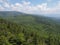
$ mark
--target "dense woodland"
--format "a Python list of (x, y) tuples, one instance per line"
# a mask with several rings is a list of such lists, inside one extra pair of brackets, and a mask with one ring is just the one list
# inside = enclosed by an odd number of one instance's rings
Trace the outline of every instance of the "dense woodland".
[(12, 16), (0, 17), (0, 45), (60, 45), (60, 24), (57, 22), (47, 17), (41, 17), (43, 16), (38, 17), (40, 16), (25, 15), (19, 15), (17, 16)]

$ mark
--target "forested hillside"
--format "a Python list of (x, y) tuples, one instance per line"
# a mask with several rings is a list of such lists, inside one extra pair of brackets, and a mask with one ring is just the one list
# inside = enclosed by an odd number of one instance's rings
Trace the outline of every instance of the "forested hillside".
[[(41, 16), (27, 15), (21, 15), (15, 16), (17, 15), (13, 16), (9, 15), (11, 16), (6, 16), (5, 18), (3, 15), (0, 19), (0, 45), (60, 45), (60, 24), (56, 22), (50, 18)], [(0, 15), (1, 15), (1, 14), (0, 13)]]

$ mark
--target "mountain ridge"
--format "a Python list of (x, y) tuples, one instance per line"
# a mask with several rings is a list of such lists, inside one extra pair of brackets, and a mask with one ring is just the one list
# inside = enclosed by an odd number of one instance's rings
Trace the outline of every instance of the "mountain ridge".
[[(48, 17), (44, 17), (44, 16), (30, 15), (30, 14), (24, 14), (24, 15), (23, 14), (20, 14), (15, 16), (14, 14), (13, 16), (8, 13), (5, 14), (3, 14), (3, 16), (1, 17), (1, 19), (0, 19), (0, 45), (60, 45), (60, 23), (59, 24), (56, 24), (56, 21), (52, 20), (51, 18)], [(7, 16), (5, 17), (5, 15)], [(9, 15), (8, 17), (7, 15)], [(7, 15), (6, 14), (7, 14)]]

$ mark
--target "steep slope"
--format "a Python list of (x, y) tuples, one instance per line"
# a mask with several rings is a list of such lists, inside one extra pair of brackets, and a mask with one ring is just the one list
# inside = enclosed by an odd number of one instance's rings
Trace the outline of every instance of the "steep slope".
[(15, 23), (7, 21), (3, 19), (0, 19), (0, 45), (60, 45), (60, 40), (59, 42), (60, 38), (60, 35), (59, 37), (60, 33), (60, 27), (59, 29), (60, 25), (56, 26), (58, 25), (49, 25), (41, 23), (42, 24), (27, 24), (27, 25), (22, 23), (22, 24), (19, 25)]
[[(16, 16), (15, 15), (13, 16), (6, 13), (5, 15), (7, 14), (7, 15), (9, 15), (9, 16), (6, 16), (6, 17), (2, 16), (2, 18), (0, 18), (0, 45), (60, 45), (60, 23), (57, 24), (57, 22), (51, 19), (52, 18), (44, 17), (44, 16), (37, 16), (36, 15), (34, 16), (34, 15), (29, 15), (28, 14), (26, 15), (26, 14), (23, 15), (23, 14), (16, 15)], [(3, 15), (4, 15), (4, 14)], [(3, 18), (3, 19), (2, 19)]]
[(59, 20), (60, 19), (54, 19), (56, 18), (42, 16), (40, 15), (41, 16), (37, 15), (31, 15), (33, 14), (29, 15), (31, 14), (26, 14), (21, 12), (11, 11), (0, 11), (0, 15), (1, 17), (10, 21), (13, 21), (19, 23), (30, 23), (28, 22), (32, 23), (30, 22), (35, 23), (33, 22), (42, 23), (47, 23), (45, 24), (53, 22), (55, 23), (56, 22), (60, 23)]
[(7, 16), (2, 18), (9, 20), (10, 21), (12, 21), (18, 23), (43, 23), (47, 24), (52, 22), (53, 23), (57, 22), (52, 19), (51, 18), (42, 16), (32, 15), (26, 14), (28, 15), (23, 15), (11, 16)]

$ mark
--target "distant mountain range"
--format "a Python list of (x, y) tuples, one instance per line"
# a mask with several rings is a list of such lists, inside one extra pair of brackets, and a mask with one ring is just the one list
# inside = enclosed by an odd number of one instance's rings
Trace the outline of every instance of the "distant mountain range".
[[(50, 15), (49, 16), (47, 15), (47, 16), (43, 16), (43, 15), (26, 14), (27, 13), (17, 12), (17, 11), (0, 11), (0, 15), (1, 17), (6, 18), (9, 20), (10, 19), (10, 20), (15, 20), (15, 19), (18, 20), (19, 19), (20, 21), (21, 17), (22, 17), (22, 21), (24, 17), (26, 19), (30, 18), (32, 20), (31, 18), (37, 19), (39, 21), (45, 20), (43, 22), (45, 21), (46, 22), (46, 19), (48, 22), (49, 20), (53, 20), (56, 21), (60, 23), (60, 18), (57, 18), (55, 13), (55, 16), (51, 14), (53, 16), (51, 16)], [(30, 17), (32, 17), (30, 18)]]
[[(17, 15), (22, 15), (20, 14), (24, 15), (28, 15), (26, 13), (14, 11), (0, 11), (0, 16), (5, 16), (12, 15), (16, 16)], [(40, 16), (44, 16), (51, 17), (59, 18), (60, 16), (60, 14), (44, 14), (46, 15), (42, 14), (44, 15), (41, 14)], [(29, 14), (32, 15), (39, 15), (37, 14)]]
[(6, 17), (7, 16), (12, 16), (23, 15), (25, 13), (14, 11), (0, 11), (0, 16)]

